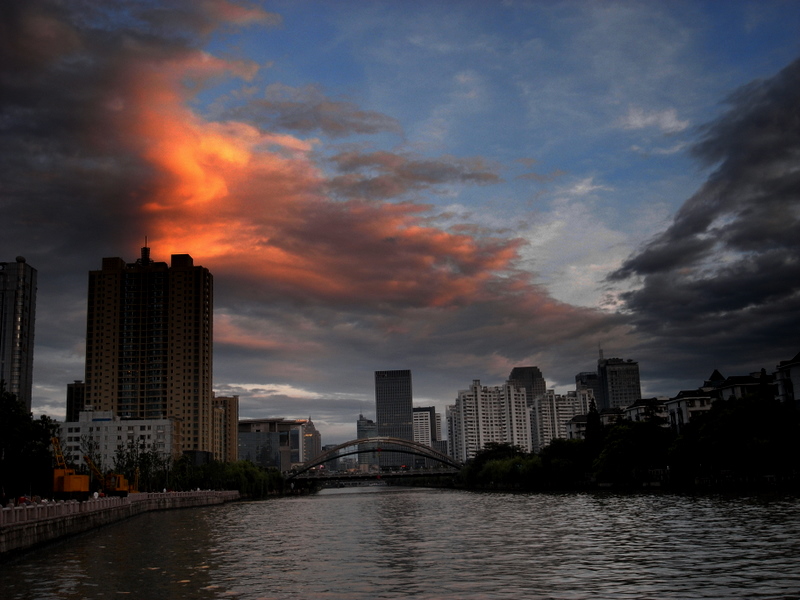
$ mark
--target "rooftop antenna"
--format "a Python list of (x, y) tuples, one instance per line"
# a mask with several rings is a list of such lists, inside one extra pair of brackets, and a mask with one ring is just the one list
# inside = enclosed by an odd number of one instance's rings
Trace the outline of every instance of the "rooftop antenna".
[(145, 244), (143, 248), (142, 246), (141, 253), (141, 263), (144, 265), (148, 265), (150, 262), (150, 250), (147, 244), (147, 236), (145, 236)]

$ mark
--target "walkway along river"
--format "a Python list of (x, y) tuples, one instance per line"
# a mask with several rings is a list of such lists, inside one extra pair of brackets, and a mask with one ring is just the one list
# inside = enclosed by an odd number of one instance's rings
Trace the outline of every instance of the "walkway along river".
[(124, 497), (109, 497), (93, 499), (83, 502), (73, 501), (29, 504), (0, 509), (0, 558), (7, 558), (11, 555), (68, 536), (73, 535), (134, 516), (148, 511), (196, 507), (227, 502), (239, 499), (238, 491), (198, 491), (191, 492), (137, 493)]
[(45, 548), (0, 566), (0, 594), (4, 600), (120, 598), (209, 600), (227, 598), (243, 599), (364, 600), (370, 599), (509, 600), (800, 598), (800, 500), (793, 498), (690, 496), (667, 494), (532, 494), (474, 493), (457, 490), (368, 487), (326, 490), (315, 495), (226, 504), (186, 510), (149, 512)]

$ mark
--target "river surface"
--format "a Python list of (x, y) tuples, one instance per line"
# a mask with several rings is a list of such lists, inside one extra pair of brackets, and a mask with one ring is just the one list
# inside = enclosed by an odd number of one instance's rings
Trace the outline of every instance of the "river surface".
[(792, 498), (697, 497), (668, 495), (562, 494), (483, 494), (449, 490), (367, 487), (323, 491), (314, 495), (145, 514), (47, 547), (0, 566), (0, 599), (38, 599), (140, 598), (149, 600), (210, 599), (328, 599), (345, 600), (399, 598), (464, 600), (591, 599), (800, 598), (800, 500)]

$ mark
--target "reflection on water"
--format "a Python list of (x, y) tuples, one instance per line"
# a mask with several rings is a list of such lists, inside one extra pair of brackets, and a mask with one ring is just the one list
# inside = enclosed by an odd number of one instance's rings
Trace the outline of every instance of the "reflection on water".
[(800, 550), (800, 502), (793, 500), (646, 495), (520, 495), (375, 487), (328, 490), (313, 496), (147, 514), (50, 547), (0, 567), (1, 599), (127, 597), (154, 599), (240, 598), (244, 600), (299, 598), (350, 600), (380, 598), (472, 599), (693, 598), (800, 598), (800, 577), (795, 566)]

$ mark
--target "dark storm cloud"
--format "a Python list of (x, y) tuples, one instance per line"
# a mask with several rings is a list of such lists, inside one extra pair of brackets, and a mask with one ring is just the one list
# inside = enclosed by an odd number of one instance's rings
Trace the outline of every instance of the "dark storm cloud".
[(664, 337), (660, 340), (674, 344), (672, 352), (682, 352), (691, 356), (721, 356), (733, 364), (745, 365), (756, 348), (765, 344), (773, 349), (775, 359), (785, 359), (794, 355), (800, 346), (800, 194), (800, 63), (796, 61), (772, 78), (753, 82), (728, 97), (729, 108), (719, 119), (702, 128), (702, 139), (693, 147), (693, 155), (713, 170), (704, 186), (681, 207), (670, 227), (630, 258), (608, 278), (613, 281), (640, 277), (641, 287), (622, 296), (640, 332)]
[(331, 137), (339, 137), (354, 134), (373, 134), (382, 132), (401, 133), (401, 128), (397, 120), (375, 111), (364, 110), (351, 101), (330, 99), (317, 87), (312, 85), (296, 88), (276, 83), (266, 87), (265, 98), (251, 99), (244, 106), (228, 109), (224, 114), (225, 118), (233, 118), (254, 123), (264, 129), (271, 130), (282, 129), (306, 134), (318, 132)]

